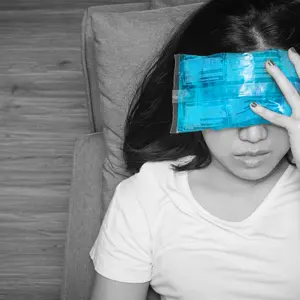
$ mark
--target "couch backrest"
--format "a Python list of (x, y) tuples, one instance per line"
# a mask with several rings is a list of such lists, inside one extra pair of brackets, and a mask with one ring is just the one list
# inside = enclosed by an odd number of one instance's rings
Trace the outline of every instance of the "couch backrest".
[(149, 9), (150, 2), (145, 0), (144, 2), (118, 4), (95, 6), (89, 7), (85, 12), (82, 20), (81, 35), (81, 42), (82, 52), (81, 50), (82, 65), (85, 82), (88, 112), (90, 127), (91, 132), (103, 132), (103, 121), (101, 117), (100, 108), (100, 95), (97, 81), (96, 68), (96, 64), (94, 52), (92, 32), (91, 23), (91, 17), (92, 13), (98, 11), (103, 12), (117, 12), (136, 11), (145, 10)]

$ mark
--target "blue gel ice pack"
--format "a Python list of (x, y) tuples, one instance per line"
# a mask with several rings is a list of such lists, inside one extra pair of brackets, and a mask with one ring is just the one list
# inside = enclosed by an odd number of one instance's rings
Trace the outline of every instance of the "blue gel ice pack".
[(241, 128), (259, 124), (272, 124), (254, 113), (249, 106), (252, 100), (275, 112), (289, 116), (293, 113), (291, 108), (277, 84), (265, 68), (265, 62), (269, 59), (273, 60), (299, 92), (300, 90), (300, 81), (293, 64), (289, 59), (287, 51), (279, 49), (272, 49), (265, 51), (256, 51), (245, 53), (220, 53), (207, 56), (201, 56), (182, 54), (174, 54), (175, 64), (172, 96), (173, 108), (173, 118), (170, 133), (177, 133), (201, 131), (206, 129), (219, 130), (227, 128)]

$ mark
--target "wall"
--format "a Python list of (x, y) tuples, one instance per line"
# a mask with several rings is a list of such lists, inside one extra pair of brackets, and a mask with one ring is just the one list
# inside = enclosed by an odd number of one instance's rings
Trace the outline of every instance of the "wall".
[(58, 300), (60, 295), (68, 212), (68, 196), (71, 178), (73, 153), (75, 142), (82, 135), (90, 132), (80, 57), (80, 29), (83, 10), (88, 6), (104, 4), (131, 2), (136, 1), (66, 0), (0, 0), (0, 141), (1, 145), (0, 158), (0, 299), (11, 300), (29, 299)]

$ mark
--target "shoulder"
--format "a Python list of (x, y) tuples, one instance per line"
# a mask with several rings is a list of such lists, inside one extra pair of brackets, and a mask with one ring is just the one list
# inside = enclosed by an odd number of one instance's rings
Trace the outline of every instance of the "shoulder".
[(136, 175), (138, 175), (140, 181), (144, 182), (146, 180), (151, 180), (152, 184), (156, 184), (161, 186), (174, 177), (175, 173), (173, 166), (182, 164), (183, 163), (188, 162), (194, 156), (188, 156), (175, 160), (166, 161), (154, 162), (147, 162), (141, 167), (140, 172)]
[(171, 176), (173, 175), (173, 172), (172, 165), (175, 161), (162, 161), (160, 162), (146, 162), (141, 168), (139, 174), (138, 172), (138, 177), (141, 182), (144, 182), (150, 180), (149, 183), (154, 184), (161, 184)]
[(168, 194), (170, 187), (175, 184), (175, 173), (172, 166), (178, 162), (178, 160), (173, 160), (171, 161), (151, 162), (147, 162), (143, 164), (139, 172), (119, 183), (115, 193), (122, 199), (123, 205), (130, 206), (130, 203), (137, 205), (143, 210), (150, 224), (154, 220), (164, 203), (170, 201)]
[(128, 191), (133, 189), (133, 187), (135, 191), (145, 191), (145, 189), (150, 189), (156, 187), (163, 184), (169, 177), (173, 175), (172, 164), (176, 161), (163, 161), (159, 162), (147, 162), (142, 165), (139, 172), (133, 175), (119, 183), (117, 187), (118, 189), (122, 189), (123, 191), (127, 190)]
[(174, 174), (174, 172), (172, 169), (172, 161), (165, 161), (161, 162), (147, 162), (142, 165), (139, 172), (133, 175), (119, 183), (115, 191), (124, 196), (135, 196), (140, 202), (144, 202), (148, 200), (149, 196), (151, 195), (151, 201), (153, 202), (155, 198), (159, 197), (164, 185), (169, 181)]

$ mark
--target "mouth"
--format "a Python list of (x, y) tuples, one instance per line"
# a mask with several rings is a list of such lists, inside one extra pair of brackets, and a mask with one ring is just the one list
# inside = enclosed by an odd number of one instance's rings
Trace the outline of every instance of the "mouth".
[(252, 167), (258, 166), (262, 164), (266, 158), (270, 155), (270, 152), (265, 152), (260, 154), (256, 152), (255, 156), (253, 153), (249, 154), (248, 153), (243, 155), (235, 155), (234, 158), (246, 165)]
[(246, 156), (249, 157), (253, 157), (262, 156), (270, 153), (269, 151), (265, 151), (262, 150), (258, 151), (250, 151), (243, 153), (234, 155), (240, 157)]

